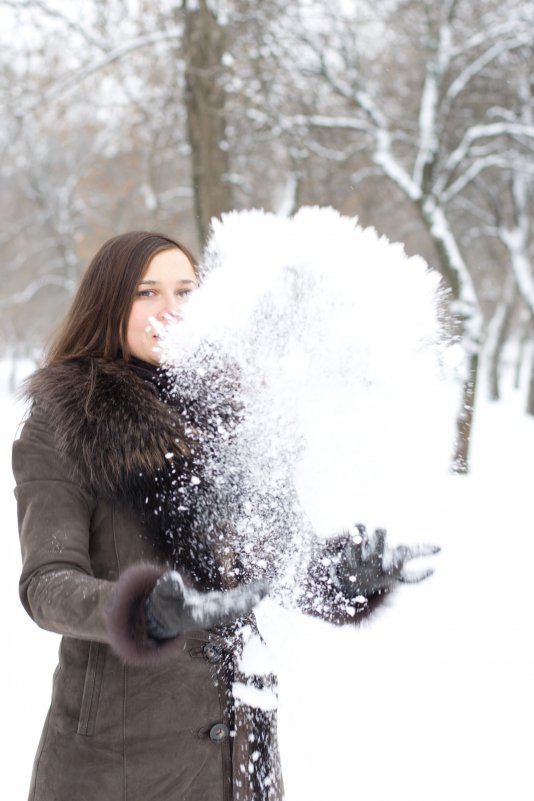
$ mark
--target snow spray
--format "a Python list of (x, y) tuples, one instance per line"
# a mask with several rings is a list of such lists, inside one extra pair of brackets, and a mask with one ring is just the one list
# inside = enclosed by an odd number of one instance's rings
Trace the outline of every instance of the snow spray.
[[(161, 338), (162, 366), (174, 376), (177, 394), (184, 400), (184, 409), (201, 399), (204, 439), (194, 490), (205, 503), (196, 506), (204, 531), (213, 531), (212, 545), (227, 562), (227, 585), (266, 576), (272, 583), (271, 597), (290, 607), (298, 604), (313, 538), (339, 534), (357, 523), (390, 528), (390, 539), (428, 539), (428, 529), (414, 530), (414, 511), (433, 479), (439, 480), (448, 469), (454, 403), (441, 375), (446, 342), (439, 315), (445, 296), (438, 277), (420, 257), (407, 257), (402, 247), (330, 208), (303, 208), (291, 219), (256, 210), (230, 213), (215, 221), (200, 266), (201, 288), (192, 294), (179, 323), (168, 325)], [(260, 638), (245, 623), (238, 636), (240, 652), (233, 688), (236, 728), (246, 720), (260, 739), (269, 727), (253, 725), (275, 711), (276, 687), (264, 679), (273, 673)], [(247, 792), (266, 800), (274, 790), (272, 769), (257, 756), (262, 749), (240, 759), (235, 793), (247, 795), (245, 780), (255, 781), (260, 790)], [(442, 430), (451, 426), (450, 439)]]
[[(419, 257), (407, 257), (403, 248), (330, 208), (303, 208), (291, 219), (256, 210), (230, 213), (212, 222), (212, 231), (200, 265), (202, 283), (185, 308), (182, 322), (169, 328), (162, 340), (163, 362), (174, 374), (182, 392), (187, 384), (192, 392), (203, 391), (220, 436), (210, 468), (220, 484), (233, 485), (239, 500), (232, 512), (245, 560), (248, 551), (259, 571), (266, 569), (272, 549), (292, 557), (312, 533), (327, 537), (357, 522), (389, 528), (392, 521), (402, 524), (402, 509), (412, 508), (431, 480), (447, 472), (451, 441), (442, 432), (452, 422), (451, 390), (443, 381), (442, 366), (447, 341), (439, 318), (445, 295), (438, 275)], [(223, 423), (228, 370), (233, 370), (241, 414), (238, 429), (230, 438)], [(410, 541), (410, 531), (390, 531), (392, 537)], [(288, 524), (302, 529), (288, 531)]]

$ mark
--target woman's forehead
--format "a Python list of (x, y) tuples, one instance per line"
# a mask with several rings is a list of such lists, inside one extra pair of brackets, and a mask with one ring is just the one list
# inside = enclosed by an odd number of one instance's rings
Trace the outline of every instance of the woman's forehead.
[(182, 281), (197, 283), (196, 276), (194, 268), (186, 254), (177, 248), (173, 248), (157, 253), (151, 260), (141, 280), (142, 284), (151, 281), (161, 283), (176, 283)]

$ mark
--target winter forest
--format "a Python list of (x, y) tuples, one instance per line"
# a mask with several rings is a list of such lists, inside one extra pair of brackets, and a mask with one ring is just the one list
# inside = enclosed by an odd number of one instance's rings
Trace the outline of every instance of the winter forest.
[[(2, 674), (9, 725), (4, 733), (5, 781), (12, 801), (24, 800), (55, 661), (58, 638), (33, 626), (17, 603), (19, 559), (9, 449), (24, 410), (14, 396), (19, 381), (39, 364), (47, 338), (66, 310), (87, 261), (106, 238), (136, 228), (176, 235), (200, 255), (209, 241), (211, 220), (232, 211), (262, 210), (273, 215), (273, 239), (290, 247), (291, 229), (313, 242), (313, 207), (329, 207), (421, 257), (441, 279), (439, 326), (447, 346), (439, 387), (413, 369), (409, 354), (373, 344), (379, 391), (365, 406), (368, 424), (350, 428), (357, 453), (339, 436), (326, 447), (309, 426), (309, 440), (327, 467), (323, 485), (309, 465), (300, 472), (303, 493), (345, 505), (353, 486), (369, 519), (392, 530), (392, 538), (435, 542), (443, 548), (429, 582), (404, 590), (374, 624), (357, 631), (331, 627), (265, 602), (257, 615), (278, 663), (280, 679), (280, 740), (288, 801), (350, 801), (359, 797), (371, 801), (495, 801), (532, 794), (528, 722), (534, 710), (531, 578), (534, 554), (531, 507), (534, 460), (534, 37), (534, 0), (211, 0), (0, 0), (0, 149), (0, 261), (2, 273), (0, 332), (3, 499), (9, 514), (8, 558), (2, 568), (2, 595), (12, 655)], [(406, 318), (418, 321), (417, 285), (399, 281), (394, 298), (387, 273), (368, 280), (393, 337), (403, 343)], [(333, 324), (329, 351), (317, 325), (301, 331), (334, 371), (342, 335)], [(325, 307), (309, 305), (312, 317), (326, 327), (345, 313), (333, 284), (322, 295)], [(344, 420), (349, 406), (324, 395), (320, 375), (308, 383), (317, 393), (301, 414), (321, 413), (327, 403)], [(333, 241), (322, 262), (332, 259), (332, 280), (357, 294), (360, 287), (337, 270), (342, 245)], [(381, 326), (362, 300), (359, 320), (374, 344), (381, 339)], [(298, 390), (298, 377), (281, 381), (280, 395)], [(396, 442), (408, 458), (387, 462)], [(251, 230), (261, 243), (262, 227), (252, 215)], [(397, 405), (385, 429), (380, 414)], [(268, 271), (271, 248), (257, 260)], [(222, 296), (230, 305), (236, 292), (226, 287)], [(395, 376), (382, 376), (396, 358)]]
[[(2, 224), (1, 247), (4, 282), (0, 336), (4, 353), (14, 359), (37, 354), (53, 320), (63, 311), (87, 256), (110, 234), (138, 226), (185, 231), (198, 250), (205, 240), (210, 218), (230, 209), (258, 207), (288, 215), (302, 205), (331, 205), (421, 255), (442, 274), (449, 289), (455, 332), (466, 349), (464, 407), (454, 457), (457, 470), (467, 469), (470, 416), (476, 389), (498, 399), (504, 356), (514, 361), (517, 382), (521, 369), (532, 373), (528, 343), (534, 311), (531, 228), (533, 112), (532, 101), (532, 28), (534, 8), (529, 0), (471, 3), (455, 0), (320, 2), (149, 2), (98, 0), (80, 3), (4, 0), (0, 4), (2, 31)], [(534, 411), (534, 381), (523, 402), (531, 415)]]

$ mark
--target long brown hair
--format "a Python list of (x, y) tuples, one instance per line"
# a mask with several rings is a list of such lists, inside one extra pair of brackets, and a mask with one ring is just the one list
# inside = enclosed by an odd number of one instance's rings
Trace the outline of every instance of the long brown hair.
[(145, 273), (152, 258), (162, 251), (177, 248), (185, 254), (197, 273), (197, 263), (189, 249), (179, 242), (163, 234), (143, 231), (134, 231), (114, 237), (103, 244), (87, 268), (67, 314), (48, 350), (47, 363), (60, 362), (79, 357), (98, 357), (108, 360), (114, 360), (121, 354), (127, 361), (129, 354), (126, 339), (127, 326), (137, 287)]

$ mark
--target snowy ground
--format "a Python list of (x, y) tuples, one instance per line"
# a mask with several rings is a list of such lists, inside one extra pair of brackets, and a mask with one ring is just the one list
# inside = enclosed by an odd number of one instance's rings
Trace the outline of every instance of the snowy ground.
[[(447, 476), (412, 509), (413, 525), (405, 540), (426, 539), (443, 545), (433, 578), (420, 586), (401, 588), (388, 607), (365, 630), (339, 629), (288, 613), (266, 603), (260, 611), (260, 622), (280, 666), (280, 736), (288, 801), (349, 801), (360, 798), (370, 801), (494, 801), (534, 797), (534, 777), (531, 770), (531, 719), (534, 711), (532, 613), (534, 605), (531, 590), (534, 547), (532, 516), (532, 478), (534, 474), (534, 420), (519, 411), (524, 399), (511, 391), (503, 403), (480, 405), (474, 437), (472, 474), (468, 478)], [(2, 500), (6, 515), (5, 556), (2, 565), (2, 606), (5, 634), (2, 665), (2, 797), (15, 801), (26, 799), (31, 766), (48, 703), (59, 638), (35, 627), (18, 603), (17, 584), (20, 562), (10, 466), (10, 445), (22, 413), (7, 394), (0, 395)]]

